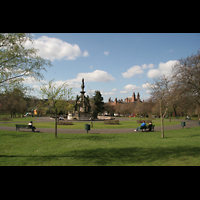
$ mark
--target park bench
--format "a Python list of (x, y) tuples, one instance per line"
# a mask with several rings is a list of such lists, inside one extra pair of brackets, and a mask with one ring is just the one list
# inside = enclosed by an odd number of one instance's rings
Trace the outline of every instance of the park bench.
[(32, 129), (33, 133), (35, 129), (36, 128), (31, 125), (28, 125), (16, 124), (16, 131), (19, 130), (20, 132), (20, 128), (31, 129)]
[[(148, 130), (147, 126), (140, 126), (138, 131), (140, 132), (142, 129), (142, 133), (144, 129), (146, 132), (146, 128), (149, 132), (149, 128)], [(154, 130), (155, 125), (152, 125), (151, 131), (153, 132)]]

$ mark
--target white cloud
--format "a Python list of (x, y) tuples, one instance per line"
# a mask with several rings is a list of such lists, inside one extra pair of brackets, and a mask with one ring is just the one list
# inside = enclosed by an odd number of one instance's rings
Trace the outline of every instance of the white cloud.
[(147, 75), (149, 78), (153, 78), (157, 77), (161, 75), (161, 73), (159, 69), (152, 69), (150, 70), (149, 70)]
[[(105, 71), (99, 70), (95, 70), (95, 71), (87, 73), (79, 73), (76, 78), (72, 79), (70, 79), (66, 80), (68, 85), (67, 87), (70, 88), (80, 88), (81, 86), (82, 78), (84, 78), (84, 81), (87, 82), (108, 82), (116, 79), (113, 77)], [(55, 83), (57, 87), (63, 84), (66, 81), (60, 80), (58, 81), (55, 82)]]
[(104, 51), (104, 55), (108, 56), (109, 55), (109, 51)]
[(115, 78), (111, 75), (109, 74), (105, 71), (99, 70), (95, 70), (95, 71), (87, 73), (80, 73), (76, 76), (78, 77), (74, 79), (72, 79), (72, 81), (77, 82), (81, 82), (81, 81), (83, 77), (86, 82), (107, 82), (115, 80)]
[(34, 77), (25, 77), (23, 82), (26, 84), (34, 84), (43, 83), (47, 84), (47, 81), (43, 80), (39, 80), (41, 81), (35, 79)]
[(117, 91), (117, 89), (115, 88), (110, 91)]
[(144, 64), (142, 65), (142, 69), (153, 68), (154, 68), (154, 65), (152, 63), (147, 66), (146, 64)]
[(142, 88), (147, 89), (149, 89), (150, 85), (149, 83), (144, 83), (146, 84), (142, 84)]
[(122, 73), (122, 76), (125, 78), (130, 78), (137, 74), (141, 74), (144, 73), (144, 72), (140, 66), (139, 65), (135, 65), (137, 66), (134, 66), (128, 69), (127, 72)]
[(139, 90), (142, 88), (139, 86), (135, 86), (137, 85), (128, 84), (130, 85), (127, 85), (123, 88), (127, 91), (134, 91)]
[(120, 91), (120, 93), (125, 94), (129, 92), (126, 91)]
[(150, 78), (155, 78), (159, 76), (165, 75), (168, 76), (172, 74), (172, 67), (178, 62), (180, 61), (175, 60), (171, 60), (165, 63), (160, 62), (159, 65), (160, 66), (156, 69), (150, 69), (148, 72), (147, 76)]
[[(76, 83), (71, 80), (66, 80), (67, 84), (67, 88), (74, 88), (72, 89), (76, 88), (80, 88), (81, 86), (81, 84)], [(57, 87), (62, 85), (62, 83), (63, 85), (65, 81), (61, 80), (57, 81), (55, 83)]]
[(33, 44), (29, 41), (26, 42), (25, 46), (26, 48), (30, 48), (35, 47), (33, 48), (39, 49), (38, 54), (40, 56), (45, 59), (49, 59), (52, 61), (56, 60), (55, 59), (59, 60), (63, 59), (68, 60), (74, 60), (78, 57), (81, 56), (85, 57), (89, 55), (90, 54), (86, 51), (84, 51), (84, 53), (81, 52), (80, 47), (76, 44), (70, 44), (57, 38), (52, 38), (45, 36), (40, 37), (40, 38), (33, 40)]
[(154, 65), (152, 63), (148, 65), (148, 68), (154, 68)]
[(103, 95), (115, 95), (117, 93), (113, 92), (105, 92), (107, 93), (103, 93)]
[[(54, 82), (56, 87), (60, 86), (66, 81), (67, 83), (67, 88), (73, 88), (73, 89), (77, 88), (81, 88), (82, 77), (83, 79), (84, 77), (85, 82), (108, 82), (116, 79), (113, 77), (105, 71), (99, 70), (95, 70), (95, 71), (87, 73), (79, 73), (75, 79), (70, 79), (64, 81), (62, 80), (56, 81)], [(38, 84), (41, 82), (46, 84), (49, 82), (45, 81), (35, 81), (34, 78), (30, 77), (28, 79), (27, 77), (25, 83), (28, 84), (34, 84), (34, 88), (39, 88), (39, 86), (37, 85), (36, 84)], [(114, 91), (118, 90), (115, 88), (111, 90)], [(92, 91), (93, 93), (93, 90), (90, 90), (90, 92)], [(109, 94), (108, 92), (107, 94)], [(114, 95), (114, 92), (113, 93)]]
[(146, 90), (146, 93), (149, 94), (151, 93), (151, 90)]
[(83, 54), (83, 57), (85, 57), (89, 56), (89, 54), (87, 50), (85, 50)]
[(145, 69), (149, 67), (145, 64), (143, 64), (142, 67), (142, 69)]

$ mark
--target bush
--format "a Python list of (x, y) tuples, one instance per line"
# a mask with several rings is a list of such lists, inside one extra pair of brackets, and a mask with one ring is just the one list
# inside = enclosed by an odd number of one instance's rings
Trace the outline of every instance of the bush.
[(60, 121), (56, 124), (61, 125), (73, 125), (73, 123), (71, 122), (66, 122)]
[(115, 125), (115, 124), (119, 125), (119, 120), (106, 120), (105, 119), (104, 124), (110, 124)]
[(137, 123), (143, 123), (143, 121), (145, 121), (145, 123), (150, 123), (151, 122), (152, 124), (152, 121), (150, 120), (137, 120)]
[(0, 121), (12, 121), (12, 119), (8, 118), (0, 118)]
[(193, 114), (192, 117), (198, 117), (198, 115), (197, 114)]

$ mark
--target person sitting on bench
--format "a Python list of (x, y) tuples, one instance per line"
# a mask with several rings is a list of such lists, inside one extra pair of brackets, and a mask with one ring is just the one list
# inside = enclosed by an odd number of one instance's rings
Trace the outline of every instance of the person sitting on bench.
[(152, 124), (151, 121), (147, 127), (149, 130), (147, 131), (151, 131), (152, 127)]
[(32, 127), (34, 130), (34, 132), (36, 128), (33, 126), (33, 122), (31, 120), (30, 123), (27, 124)]
[[(146, 124), (144, 120), (142, 124), (141, 125), (141, 130), (142, 128), (142, 127), (146, 127)], [(140, 127), (139, 127), (135, 130), (138, 131), (139, 131)]]

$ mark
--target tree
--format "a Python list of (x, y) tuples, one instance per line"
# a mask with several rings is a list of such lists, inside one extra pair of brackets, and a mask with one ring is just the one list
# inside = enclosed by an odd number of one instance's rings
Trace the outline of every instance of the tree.
[(48, 100), (47, 102), (51, 107), (55, 114), (55, 138), (57, 138), (57, 115), (59, 111), (59, 110), (62, 106), (63, 100), (67, 101), (68, 100), (70, 99), (72, 93), (71, 90), (73, 89), (67, 89), (67, 82), (65, 82), (60, 86), (56, 87), (56, 84), (52, 82), (55, 80), (50, 80), (48, 84), (46, 86), (44, 83), (42, 87), (40, 87), (40, 93), (41, 93), (43, 98), (47, 98)]
[(92, 101), (93, 105), (92, 107), (93, 113), (93, 117), (96, 118), (97, 118), (98, 113), (103, 112), (104, 110), (104, 106), (103, 97), (101, 95), (100, 91), (95, 91), (95, 94), (93, 98), (93, 103)]
[[(199, 108), (200, 106), (200, 62), (200, 51), (198, 50), (196, 55), (192, 55), (187, 57), (188, 58), (180, 59), (178, 64), (173, 67), (173, 77), (174, 81), (179, 82), (184, 92), (185, 95), (186, 93), (188, 97), (194, 100), (194, 102)], [(198, 111), (198, 116), (200, 119), (200, 114)]]
[(29, 49), (25, 49), (25, 44), (28, 40), (32, 42), (31, 37), (31, 35), (26, 33), (0, 33), (0, 87), (4, 86), (5, 87), (9, 85), (10, 84), (14, 85), (14, 83), (24, 81), (25, 76), (26, 77), (33, 77), (39, 80), (43, 78), (43, 76), (41, 72), (42, 70), (46, 71), (45, 66), (44, 68), (45, 65), (50, 66), (52, 65), (50, 61), (42, 59), (41, 57), (37, 56), (37, 50), (33, 48)]
[(182, 94), (183, 90), (180, 86), (179, 82), (175, 82), (169, 75), (168, 77), (164, 75), (165, 76), (160, 77), (156, 79), (153, 79), (153, 83), (149, 83), (149, 88), (151, 91), (152, 98), (159, 102), (160, 108), (161, 126), (162, 139), (163, 137), (164, 139), (164, 118), (169, 108), (170, 108), (174, 101), (175, 101), (180, 98), (181, 94)]
[(104, 105), (105, 111), (107, 111), (110, 115), (114, 115), (115, 110), (115, 106), (113, 105), (109, 105), (111, 104), (107, 103), (105, 104)]
[(17, 115), (15, 114), (24, 114), (22, 113), (26, 112), (27, 106), (26, 106), (27, 104), (25, 99), (25, 95), (24, 88), (20, 88), (20, 86), (19, 85), (15, 85), (15, 87), (11, 88), (8, 90), (3, 94), (2, 95), (2, 102), (3, 108), (2, 106), (2, 111), (7, 112), (9, 112), (11, 114), (11, 118), (15, 116)]

